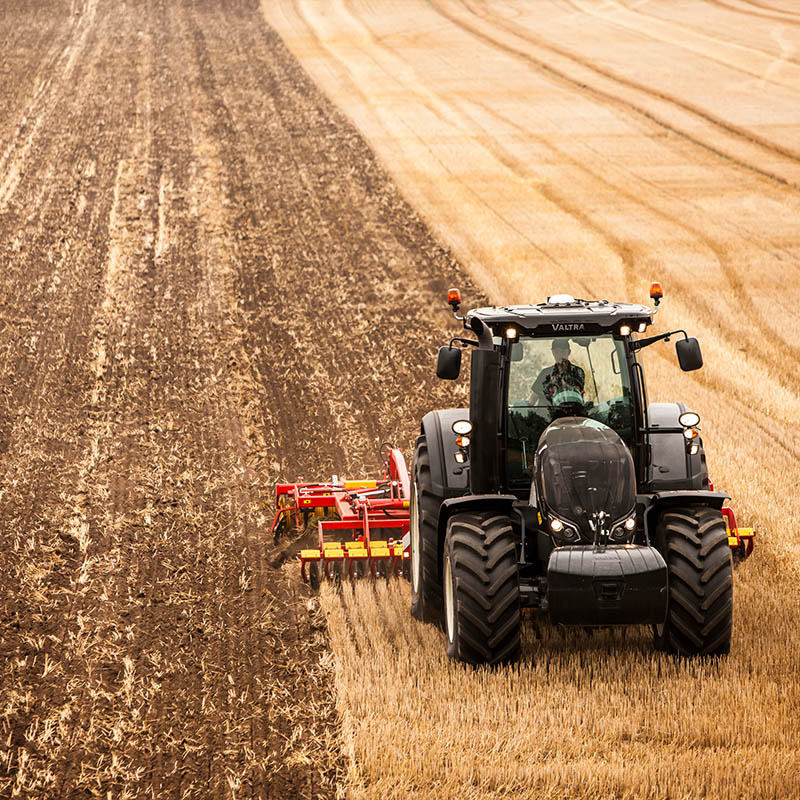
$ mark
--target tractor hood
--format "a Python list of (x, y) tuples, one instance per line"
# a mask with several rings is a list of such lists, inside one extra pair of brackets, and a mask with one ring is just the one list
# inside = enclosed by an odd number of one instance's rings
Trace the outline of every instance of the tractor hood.
[(602, 530), (615, 541), (622, 541), (631, 535), (622, 526), (625, 520), (634, 514), (636, 485), (634, 464), (627, 446), (613, 430), (599, 422), (587, 418), (567, 417), (555, 421), (546, 428), (540, 438), (535, 459), (535, 477), (540, 509), (550, 517), (555, 517), (567, 524), (564, 539), (574, 538), (576, 531), (582, 541), (594, 542), (596, 531)]

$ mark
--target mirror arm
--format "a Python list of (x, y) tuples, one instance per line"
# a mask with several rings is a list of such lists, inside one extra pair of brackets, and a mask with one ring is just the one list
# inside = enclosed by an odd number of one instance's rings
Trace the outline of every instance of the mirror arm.
[(479, 342), (475, 340), (467, 339), (460, 337), (455, 337), (450, 340), (449, 346), (451, 349), (454, 345), (454, 342), (460, 342), (465, 349), (469, 345), (478, 346)]
[(669, 341), (671, 336), (678, 334), (683, 334), (683, 339), (688, 339), (688, 335), (685, 330), (681, 329), (680, 329), (642, 339), (631, 342), (630, 347), (631, 351), (636, 351), (662, 340)]

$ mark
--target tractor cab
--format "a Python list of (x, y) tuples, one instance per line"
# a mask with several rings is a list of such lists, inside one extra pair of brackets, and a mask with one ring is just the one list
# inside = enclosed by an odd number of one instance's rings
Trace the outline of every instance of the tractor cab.
[[(660, 485), (669, 472), (669, 480), (676, 480), (675, 444), (681, 445), (679, 455), (691, 458), (679, 465), (680, 480), (694, 474), (696, 488), (703, 488), (703, 459), (699, 448), (672, 440), (669, 446), (671, 467), (658, 463), (653, 474), (653, 437), (668, 432), (682, 437), (677, 418), (687, 408), (674, 406), (671, 423), (663, 408), (649, 409), (643, 371), (636, 357), (639, 349), (674, 336), (681, 337), (676, 346), (680, 367), (687, 372), (703, 366), (698, 342), (679, 330), (652, 337), (642, 337), (652, 323), (663, 294), (659, 284), (652, 285), (651, 294), (657, 308), (634, 304), (580, 300), (568, 295), (554, 295), (541, 304), (472, 309), (462, 318), (451, 294), (451, 305), (466, 329), (479, 335), (477, 341), (455, 337), (447, 347), (440, 348), (437, 375), (453, 379), (459, 373), (462, 349), (475, 346), (472, 358), (470, 419), (472, 426), (472, 459), (478, 463), (477, 475), (473, 474), (473, 490), (506, 491), (525, 495), (532, 481), (532, 461), (540, 436), (553, 421), (562, 417), (583, 417), (600, 422), (616, 433), (632, 452), (639, 489)], [(657, 450), (667, 443), (663, 436), (656, 445)], [(491, 475), (481, 468), (490, 461)], [(653, 413), (657, 418), (653, 427), (649, 423)]]
[(568, 417), (579, 417), (599, 421), (613, 430), (632, 451), (636, 452), (636, 421), (642, 418), (642, 407), (636, 407), (632, 376), (629, 370), (623, 337), (611, 333), (599, 333), (592, 335), (540, 336), (524, 335), (509, 344), (507, 403), (504, 403), (503, 436), (506, 442), (504, 463), (505, 483), (511, 491), (527, 488), (532, 480), (533, 459), (540, 437), (555, 420)]

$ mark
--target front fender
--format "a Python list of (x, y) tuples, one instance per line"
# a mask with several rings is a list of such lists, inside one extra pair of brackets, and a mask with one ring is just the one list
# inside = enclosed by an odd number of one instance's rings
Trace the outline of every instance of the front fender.
[(637, 495), (637, 507), (642, 509), (646, 532), (651, 541), (657, 523), (657, 519), (662, 509), (677, 506), (683, 507), (699, 505), (721, 510), (725, 502), (731, 498), (728, 493), (705, 490), (669, 490), (646, 494)]
[(438, 547), (439, 555), (438, 562), (441, 570), (448, 519), (455, 514), (473, 511), (477, 512), (490, 511), (495, 511), (511, 517), (514, 502), (518, 501), (516, 495), (481, 494), (479, 495), (468, 495), (447, 499), (441, 505), (438, 523)]

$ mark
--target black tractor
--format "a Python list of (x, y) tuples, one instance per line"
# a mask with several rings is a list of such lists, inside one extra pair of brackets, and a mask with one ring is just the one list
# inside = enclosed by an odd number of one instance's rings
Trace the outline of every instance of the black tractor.
[(678, 362), (684, 372), (702, 367), (699, 342), (681, 330), (645, 337), (663, 294), (656, 283), (650, 290), (655, 307), (554, 296), (539, 305), (480, 308), (459, 316), (460, 293), (451, 289), (447, 300), (471, 337), (456, 337), (438, 352), (437, 377), (452, 380), (459, 376), (462, 350), (471, 350), (470, 408), (432, 411), (423, 418), (413, 460), (410, 513), (412, 613), (419, 620), (443, 624), (450, 658), (472, 664), (509, 663), (519, 658), (522, 608), (546, 613), (552, 623), (577, 626), (652, 625), (655, 648), (688, 656), (726, 654), (730, 648), (733, 610), (731, 545), (740, 544), (736, 530), (728, 531), (723, 506), (729, 496), (710, 487), (698, 416), (681, 403), (648, 403), (643, 370), (637, 356), (642, 349), (675, 336)]

